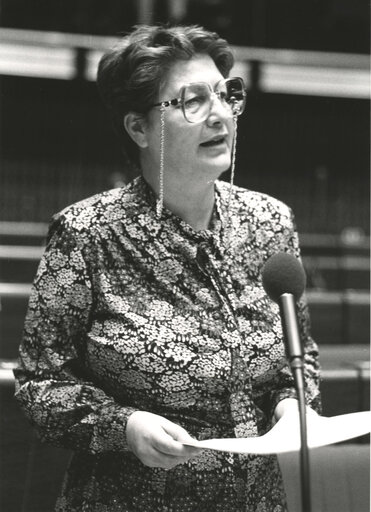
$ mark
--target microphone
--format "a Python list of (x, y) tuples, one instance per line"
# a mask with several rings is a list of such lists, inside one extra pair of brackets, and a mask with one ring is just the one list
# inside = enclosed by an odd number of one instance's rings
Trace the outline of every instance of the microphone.
[(292, 371), (298, 398), (298, 405), (300, 424), (300, 431), (301, 447), (300, 451), (301, 471), (301, 488), (302, 512), (311, 512), (310, 476), (309, 457), (307, 438), (305, 395), (304, 364), (303, 347), (300, 339), (295, 302), (299, 300), (304, 291), (306, 283), (305, 271), (297, 258), (287, 253), (282, 252), (274, 255), (269, 258), (262, 270), (262, 278), (263, 286), (268, 296), (275, 302), (279, 304), (286, 354)]
[(262, 275), (262, 280), (263, 286), (268, 296), (279, 305), (285, 345), (286, 355), (290, 362), (297, 358), (303, 359), (303, 351), (300, 339), (297, 319), (295, 302), (299, 300), (304, 291), (306, 283), (306, 277), (304, 269), (296, 257), (287, 253), (281, 252), (270, 257), (263, 268)]

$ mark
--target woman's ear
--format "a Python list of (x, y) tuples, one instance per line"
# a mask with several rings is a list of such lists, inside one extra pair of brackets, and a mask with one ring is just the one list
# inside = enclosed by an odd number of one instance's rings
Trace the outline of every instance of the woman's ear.
[(135, 112), (130, 112), (124, 116), (123, 124), (125, 128), (129, 135), (136, 144), (141, 148), (147, 148), (148, 144), (146, 132), (146, 122), (143, 115)]

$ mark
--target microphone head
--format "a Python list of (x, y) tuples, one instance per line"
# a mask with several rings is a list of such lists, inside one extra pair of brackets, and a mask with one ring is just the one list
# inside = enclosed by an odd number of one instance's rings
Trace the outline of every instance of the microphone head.
[(306, 283), (306, 276), (303, 267), (297, 258), (290, 254), (282, 252), (274, 255), (269, 258), (263, 268), (262, 273), (262, 280), (263, 286), (267, 294), (273, 301), (278, 302), (281, 295), (288, 293), (293, 295), (296, 301), (298, 301), (304, 291)]

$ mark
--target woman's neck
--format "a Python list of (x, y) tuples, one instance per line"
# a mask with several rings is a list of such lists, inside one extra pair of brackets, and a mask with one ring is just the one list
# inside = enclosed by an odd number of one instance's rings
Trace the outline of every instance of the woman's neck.
[(193, 188), (193, 190), (179, 187), (175, 190), (169, 191), (166, 187), (164, 191), (164, 203), (167, 208), (190, 225), (194, 230), (198, 231), (208, 229), (212, 216), (215, 200), (214, 183), (209, 183), (202, 187)]
[[(164, 204), (166, 208), (186, 222), (196, 231), (207, 229), (209, 226), (213, 211), (215, 199), (214, 181), (199, 181), (195, 183), (190, 180), (186, 184), (179, 180), (179, 176), (169, 177), (164, 181)], [(143, 172), (143, 175), (158, 197), (159, 189), (158, 179), (151, 174)]]

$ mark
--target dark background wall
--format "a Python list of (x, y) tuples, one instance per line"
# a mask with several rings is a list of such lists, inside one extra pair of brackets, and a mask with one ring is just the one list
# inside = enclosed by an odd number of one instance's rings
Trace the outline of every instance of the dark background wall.
[[(369, 53), (369, 2), (365, 0), (308, 0), (304, 2), (288, 0), (189, 0), (183, 3), (186, 7), (179, 21), (186, 23), (198, 23), (218, 32), (222, 37), (226, 37), (232, 44), (278, 48), (284, 48), (357, 53)], [(140, 1), (135, 0), (39, 0), (1, 0), (1, 26), (9, 27), (105, 35), (117, 34), (129, 29), (138, 19)], [(156, 22), (165, 22), (175, 17), (173, 0), (157, 0), (146, 4), (151, 8), (146, 17)]]

